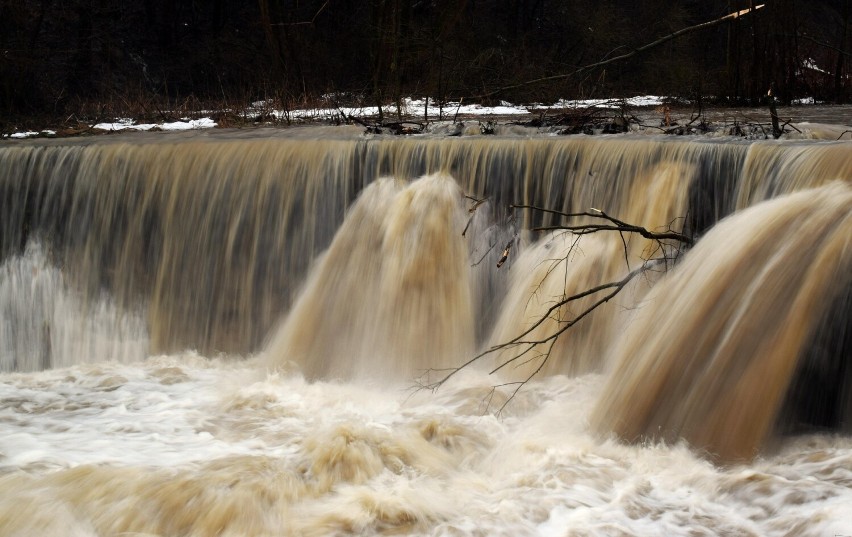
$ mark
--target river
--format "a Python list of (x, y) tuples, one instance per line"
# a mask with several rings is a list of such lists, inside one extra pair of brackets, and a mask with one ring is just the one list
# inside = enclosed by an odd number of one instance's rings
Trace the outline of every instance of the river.
[[(852, 369), (849, 365), (852, 274), (852, 141), (629, 136), (547, 136), (529, 133), (454, 138), (362, 136), (350, 129), (314, 128), (141, 135), (6, 143), (0, 147), (0, 536), (547, 535), (852, 535)], [(552, 213), (512, 208), (514, 203), (571, 213), (597, 210), (650, 230), (677, 230), (697, 239), (693, 247), (664, 245), (672, 263), (656, 263), (557, 339), (539, 343), (594, 302), (594, 295), (553, 308), (557, 300), (618, 279), (660, 254), (655, 240), (605, 231), (580, 237), (561, 231), (533, 231), (569, 222), (596, 223), (594, 214), (567, 221)], [(501, 349), (440, 380), (478, 353), (527, 332), (525, 347)], [(528, 353), (492, 373), (522, 348)]]

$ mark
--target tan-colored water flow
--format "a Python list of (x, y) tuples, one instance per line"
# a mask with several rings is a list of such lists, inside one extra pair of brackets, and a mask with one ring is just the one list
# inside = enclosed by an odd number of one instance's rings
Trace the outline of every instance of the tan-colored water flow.
[(807, 190), (760, 204), (725, 219), (704, 236), (677, 267), (645, 297), (626, 334), (616, 342), (611, 354), (615, 367), (592, 418), (603, 432), (612, 430), (627, 440), (684, 438), (695, 447), (723, 460), (751, 459), (771, 432), (801, 356), (836, 298), (847, 293), (852, 281), (852, 189), (847, 182), (835, 182), (818, 189)]
[[(775, 142), (751, 145), (742, 173), (742, 179), (737, 189), (736, 204), (735, 208), (739, 210), (781, 194), (822, 185), (837, 179), (849, 180), (852, 173), (852, 150), (848, 144), (838, 143), (832, 144), (784, 143)], [(779, 152), (777, 143), (783, 150)]]
[[(576, 295), (605, 283), (617, 281), (652, 257), (658, 257), (653, 241), (610, 232), (581, 236), (556, 230), (527, 248), (512, 267), (506, 296), (500, 305), (501, 313), (485, 347), (499, 346), (534, 328), (523, 341), (544, 341), (566, 323), (572, 322), (601, 298), (603, 293), (592, 294), (549, 311), (556, 300)], [(598, 370), (602, 364), (601, 355), (616, 335), (612, 332), (625, 320), (625, 311), (631, 309), (651, 285), (656, 273), (650, 270), (644, 277), (635, 281), (605, 307), (596, 309), (557, 340), (531, 346), (511, 347), (494, 353), (490, 362), (493, 369), (499, 367), (504, 379), (521, 382), (539, 369), (544, 374), (578, 374)], [(631, 200), (624, 209), (626, 220), (656, 230), (672, 228), (678, 230), (685, 226), (684, 219), (679, 217), (687, 213), (688, 189), (683, 187), (696, 176), (692, 165), (663, 162), (645, 170), (636, 180), (625, 199)], [(563, 223), (575, 223), (578, 219), (567, 219)]]
[(255, 349), (289, 302), (295, 285), (304, 275), (314, 254), (327, 244), (339, 222), (342, 211), (360, 187), (352, 178), (354, 144), (329, 141), (302, 144), (259, 141), (250, 143), (100, 144), (79, 148), (25, 148), (2, 151), (4, 199), (12, 208), (5, 213), (3, 251), (7, 256), (27, 238), (38, 238), (48, 246), (71, 280), (90, 297), (106, 290), (125, 306), (138, 304), (146, 308), (153, 352), (181, 348), (246, 352)]
[(448, 368), (464, 360), (474, 349), (473, 311), (467, 246), (460, 230), (464, 228), (463, 194), (455, 181), (447, 175), (431, 175), (404, 186), (392, 179), (380, 179), (367, 187), (347, 216), (330, 247), (313, 270), (303, 291), (269, 349), (273, 368), (294, 361), (308, 377), (395, 379), (408, 378), (430, 368)]
[[(515, 202), (573, 211), (597, 207), (624, 220), (654, 228), (681, 225), (700, 232), (739, 204), (835, 178), (851, 177), (848, 144), (749, 143), (733, 141), (571, 137), (549, 138), (481, 138), (461, 139), (293, 139), (185, 140), (135, 144), (102, 142), (68, 147), (13, 145), (0, 148), (1, 253), (4, 259), (23, 253), (26, 242), (38, 239), (54, 264), (63, 268), (65, 284), (89, 300), (100, 300), (105, 293), (121, 308), (145, 312), (152, 353), (191, 348), (206, 352), (257, 352), (294, 301), (314, 259), (331, 244), (348, 208), (365, 186), (386, 175), (403, 181), (438, 172), (453, 176), (464, 193), (489, 199), (489, 214), (476, 216), (502, 225)], [(509, 277), (501, 275), (514, 262), (516, 250), (500, 274), (475, 278), (473, 312), (482, 338), (493, 331), (481, 320), (498, 318)], [(517, 211), (516, 226), (555, 223), (554, 216)], [(477, 260), (485, 248), (470, 237), (468, 245)], [(473, 270), (480, 275), (495, 264), (490, 256)], [(374, 239), (362, 236), (352, 239), (367, 249)], [(613, 272), (606, 268), (598, 278), (609, 278)], [(584, 282), (595, 282), (595, 275), (584, 275)], [(630, 252), (642, 253), (638, 241)], [(419, 249), (408, 245), (398, 254)]]

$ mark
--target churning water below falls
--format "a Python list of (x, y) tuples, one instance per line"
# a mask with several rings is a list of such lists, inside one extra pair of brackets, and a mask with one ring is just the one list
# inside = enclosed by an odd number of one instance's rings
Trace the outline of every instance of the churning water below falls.
[[(702, 140), (614, 137), (407, 139), (269, 135), (216, 135), (97, 140), (90, 143), (8, 143), (0, 151), (0, 537), (38, 536), (541, 535), (549, 536), (852, 535), (852, 147), (851, 142)], [(553, 342), (496, 350), (462, 369), (435, 390), (425, 388), (477, 354), (526, 332), (525, 341), (545, 340), (603, 296), (596, 293), (556, 308), (557, 300), (621, 279), (661, 252), (641, 235), (603, 231), (580, 237), (551, 227), (600, 219), (566, 220), (555, 214), (514, 208), (515, 203), (577, 213), (594, 208), (651, 230), (675, 229), (695, 238), (666, 265), (656, 263)], [(491, 373), (526, 347), (530, 352)]]

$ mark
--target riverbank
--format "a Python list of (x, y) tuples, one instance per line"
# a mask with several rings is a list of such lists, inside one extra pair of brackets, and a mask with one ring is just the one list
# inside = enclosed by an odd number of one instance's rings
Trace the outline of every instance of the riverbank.
[[(757, 139), (773, 137), (769, 108), (707, 107), (658, 96), (637, 96), (633, 98), (561, 101), (549, 105), (539, 104), (516, 105), (504, 101), (492, 107), (453, 101), (439, 105), (426, 99), (411, 99), (379, 109), (373, 106), (343, 106), (330, 99), (310, 107), (288, 110), (277, 107), (273, 101), (257, 101), (242, 109), (173, 111), (112, 117), (80, 119), (73, 117), (61, 122), (33, 119), (5, 127), (6, 132), (0, 131), (1, 141), (40, 138), (71, 138), (133, 132), (167, 132), (212, 129), (253, 129), (263, 127), (288, 127), (308, 125), (354, 125), (362, 127), (366, 134), (427, 135), (463, 136), (497, 134), (612, 134), (629, 132), (650, 134), (735, 136)], [(852, 139), (852, 105), (825, 105), (806, 100), (800, 104), (778, 108), (779, 122), (786, 137), (805, 138)]]

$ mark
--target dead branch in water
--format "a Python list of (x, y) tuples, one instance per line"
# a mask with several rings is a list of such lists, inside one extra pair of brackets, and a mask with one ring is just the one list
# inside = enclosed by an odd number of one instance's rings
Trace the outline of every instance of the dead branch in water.
[(598, 209), (593, 208), (589, 211), (574, 213), (569, 213), (537, 207), (530, 205), (512, 205), (513, 208), (534, 210), (539, 212), (558, 215), (567, 218), (588, 217), (601, 218), (612, 223), (611, 224), (559, 225), (533, 228), (534, 231), (566, 230), (578, 235), (583, 235), (600, 231), (618, 231), (622, 233), (636, 233), (645, 238), (657, 241), (668, 240), (674, 240), (687, 245), (692, 245), (692, 238), (688, 236), (669, 229), (664, 232), (654, 232), (640, 226), (632, 225), (613, 217)]
[[(489, 374), (494, 374), (509, 366), (520, 366), (539, 360), (537, 367), (523, 380), (498, 384), (492, 387), (492, 392), (498, 388), (514, 386), (513, 390), (497, 411), (498, 415), (515, 396), (521, 388), (541, 371), (548, 360), (558, 339), (566, 332), (592, 313), (618, 295), (636, 277), (656, 269), (667, 270), (679, 255), (683, 248), (693, 245), (693, 238), (672, 228), (672, 222), (664, 231), (653, 231), (643, 227), (625, 222), (598, 209), (574, 213), (570, 213), (529, 205), (511, 205), (513, 209), (530, 210), (546, 214), (557, 215), (563, 219), (590, 218), (593, 223), (577, 224), (564, 223), (533, 228), (534, 231), (561, 231), (577, 237), (566, 255), (558, 260), (567, 262), (577, 246), (580, 236), (602, 232), (616, 232), (620, 234), (623, 246), (627, 273), (620, 279), (595, 286), (578, 293), (559, 297), (528, 327), (512, 339), (489, 347), (455, 368), (426, 371), (419, 384), (420, 388), (438, 389), (459, 372), (489, 355), (508, 350), (514, 351), (511, 356), (492, 368)], [(630, 270), (626, 234), (636, 234), (651, 241), (654, 246), (639, 267)], [(564, 306), (588, 297), (597, 297), (592, 303), (570, 318), (563, 319), (559, 312)], [(543, 336), (533, 336), (534, 332), (548, 320), (557, 319), (558, 325), (554, 331)], [(497, 264), (498, 269), (508, 260), (514, 238), (506, 246)], [(437, 381), (429, 381), (429, 374), (441, 374)], [(551, 275), (549, 270), (543, 279)]]

